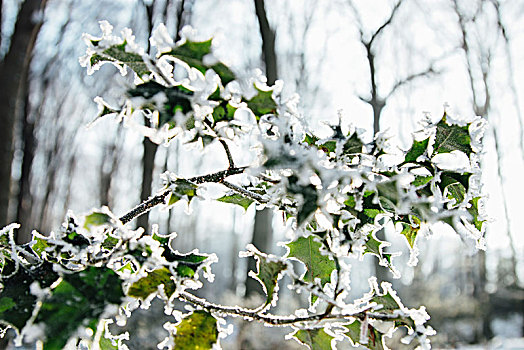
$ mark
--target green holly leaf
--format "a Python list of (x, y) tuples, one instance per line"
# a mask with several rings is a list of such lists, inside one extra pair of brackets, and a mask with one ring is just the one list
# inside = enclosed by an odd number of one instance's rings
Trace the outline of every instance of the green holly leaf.
[(314, 329), (305, 329), (297, 330), (292, 336), (297, 339), (300, 343), (304, 344), (312, 350), (330, 350), (333, 348), (331, 344), (334, 337), (325, 332), (323, 328), (318, 328)]
[(31, 249), (38, 255), (38, 257), (42, 258), (42, 254), (46, 249), (50, 247), (50, 245), (47, 240), (43, 239), (43, 238), (38, 236), (33, 233)]
[(173, 349), (178, 350), (211, 349), (218, 339), (218, 333), (217, 320), (209, 313), (198, 309), (188, 316), (184, 317), (180, 323), (176, 327), (176, 333), (174, 336), (175, 345)]
[(110, 223), (111, 222), (111, 218), (108, 214), (101, 212), (97, 211), (93, 211), (92, 213), (86, 216), (85, 217), (84, 226), (87, 230), (91, 230), (91, 226), (99, 226)]
[(128, 290), (127, 295), (136, 298), (145, 299), (153, 293), (157, 292), (160, 285), (164, 285), (164, 290), (169, 298), (174, 291), (176, 287), (174, 282), (171, 278), (171, 272), (167, 268), (163, 267), (149, 272), (147, 276), (141, 278), (130, 286)]
[(209, 257), (208, 255), (204, 255), (192, 253), (186, 254), (179, 254), (171, 253), (167, 254), (164, 252), (163, 256), (169, 261), (178, 261), (178, 264), (175, 270), (180, 277), (189, 278), (193, 278), (198, 270)]
[(317, 203), (318, 198), (318, 194), (315, 186), (311, 184), (307, 185), (303, 185), (298, 183), (298, 176), (293, 175), (288, 178), (288, 184), (287, 189), (289, 193), (302, 196), (302, 200), (297, 209), (297, 225), (299, 226), (307, 220), (313, 212), (315, 212), (318, 206)]
[(361, 140), (358, 137), (356, 132), (355, 132), (347, 139), (343, 146), (343, 149), (342, 154), (345, 155), (351, 155), (358, 154), (362, 153), (363, 144)]
[(322, 243), (318, 242), (315, 237), (316, 236), (311, 235), (307, 237), (300, 237), (296, 240), (287, 244), (288, 250), (287, 258), (294, 258), (301, 262), (306, 266), (306, 273), (301, 277), (304, 281), (314, 283), (316, 279), (320, 279), (320, 286), (322, 287), (331, 280), (331, 273), (335, 270), (336, 266), (335, 261), (330, 256), (326, 255), (321, 251)]
[(390, 181), (386, 181), (376, 184), (379, 202), (383, 210), (390, 212), (395, 213), (400, 199), (399, 191), (397, 185), (397, 180), (392, 180)]
[(409, 222), (401, 222), (402, 226), (402, 229), (401, 234), (405, 236), (407, 241), (411, 248), (413, 248), (418, 232), (420, 229), (420, 224), (421, 222), (419, 218), (413, 215), (409, 215)]
[(320, 139), (312, 134), (310, 134), (306, 133), (303, 141), (301, 142), (303, 142), (310, 146), (317, 147), (318, 149), (318, 146), (316, 144), (316, 142)]
[[(171, 126), (175, 127), (174, 117), (177, 111), (187, 114), (192, 111), (192, 107), (191, 100), (193, 95), (193, 91), (187, 89), (182, 86), (174, 86), (166, 87), (154, 81), (148, 81), (133, 88), (127, 91), (127, 94), (132, 97), (142, 97), (146, 100), (140, 108), (159, 111), (159, 119), (158, 126), (161, 127), (167, 123)], [(161, 92), (168, 100), (161, 106), (158, 106), (154, 100), (153, 97)], [(183, 123), (181, 126), (189, 130), (195, 126), (190, 123)]]
[(219, 62), (209, 67), (212, 69), (218, 74), (224, 86), (228, 84), (230, 82), (236, 79), (236, 76), (231, 69), (224, 64), (220, 62)]
[(63, 275), (61, 282), (52, 289), (50, 297), (43, 301), (35, 322), (44, 325), (46, 338), (44, 345), (44, 349), (62, 349), (70, 338), (81, 325), (98, 319), (108, 304), (120, 304), (123, 296), (122, 284), (115, 272), (110, 269), (101, 267), (89, 267), (85, 270), (75, 273)]
[(355, 320), (350, 324), (342, 326), (348, 330), (344, 333), (342, 333), (350, 339), (354, 346), (361, 345), (369, 349), (374, 350), (385, 350), (383, 339), (384, 334), (378, 331), (377, 329), (370, 325), (366, 326), (368, 327), (367, 332), (368, 336), (367, 340), (367, 344), (361, 344), (361, 332), (362, 324), (360, 320)]
[(407, 163), (416, 162), (417, 158), (423, 155), (426, 151), (428, 146), (429, 141), (429, 137), (424, 140), (420, 141), (413, 140), (413, 142), (412, 146), (408, 151), (405, 156), (405, 158), (403, 164)]
[(286, 269), (286, 265), (282, 262), (277, 260), (270, 259), (267, 255), (263, 254), (259, 254), (255, 253), (254, 257), (257, 261), (257, 275), (250, 275), (261, 283), (265, 292), (267, 297), (264, 306), (270, 305), (276, 295), (274, 295), (275, 289), (277, 286), (277, 282), (280, 277), (282, 272)]
[(223, 196), (223, 197), (216, 199), (221, 202), (235, 204), (240, 206), (246, 210), (247, 210), (250, 205), (254, 202), (252, 199), (245, 197), (237, 193), (231, 193), (231, 194)]
[(433, 178), (431, 175), (425, 176), (416, 175), (414, 180), (412, 183), (413, 186), (417, 188), (421, 188), (428, 184)]
[(205, 56), (211, 53), (212, 40), (211, 39), (201, 42), (187, 41), (181, 45), (174, 47), (171, 51), (166, 54), (177, 58), (187, 63), (188, 65), (197, 69), (204, 74), (207, 69), (213, 69), (219, 76), (223, 84), (225, 85), (236, 78), (235, 75), (227, 66), (220, 62), (212, 65), (208, 65), (204, 64), (203, 60)]
[(334, 153), (336, 150), (336, 141), (334, 140), (329, 140), (317, 146), (318, 148), (328, 154), (330, 153)]
[(468, 156), (473, 152), (468, 126), (449, 125), (446, 120), (446, 113), (436, 126), (435, 142), (433, 146), (434, 154), (447, 153), (457, 150), (464, 152)]
[[(30, 292), (30, 286), (34, 281), (38, 282), (41, 288), (47, 288), (60, 277), (53, 271), (52, 265), (48, 263), (44, 263), (39, 266), (31, 269), (20, 266), (17, 272), (10, 277), (2, 280), (3, 289), (0, 292), (0, 323), (4, 324), (8, 324), (19, 330), (23, 328), (32, 315), (37, 303), (37, 297)], [(15, 271), (14, 263), (10, 260), (6, 260), (2, 274), (5, 276)]]
[(369, 253), (375, 255), (381, 259), (385, 259), (388, 263), (390, 266), (391, 264), (391, 254), (383, 251), (383, 245), (385, 242), (377, 239), (374, 234), (375, 233), (371, 233), (366, 237), (368, 238), (364, 246), (364, 254)]
[(168, 206), (172, 205), (181, 199), (185, 196), (188, 200), (188, 204), (196, 195), (196, 190), (198, 186), (184, 179), (177, 179), (171, 185), (172, 190), (171, 191), (170, 197), (168, 202)]
[(469, 201), (470, 205), (469, 209), (468, 207), (468, 211), (472, 216), (473, 220), (473, 224), (476, 228), (478, 231), (482, 232), (482, 228), (483, 224), (486, 220), (479, 220), (479, 202), (481, 198), (482, 197), (475, 197)]
[(275, 101), (273, 100), (272, 95), (273, 91), (264, 91), (259, 89), (255, 86), (258, 93), (253, 97), (250, 100), (246, 101), (249, 108), (254, 114), (257, 120), (259, 120), (261, 116), (272, 113), (275, 113), (277, 106)]
[(214, 122), (215, 123), (222, 121), (230, 121), (234, 119), (234, 115), (238, 108), (233, 106), (229, 103), (225, 101), (224, 102), (215, 107), (212, 114)]
[(386, 294), (382, 295), (376, 295), (370, 299), (371, 302), (376, 302), (378, 306), (378, 307), (374, 309), (380, 312), (392, 312), (396, 310), (400, 310), (401, 308), (397, 301), (392, 296), (389, 291)]

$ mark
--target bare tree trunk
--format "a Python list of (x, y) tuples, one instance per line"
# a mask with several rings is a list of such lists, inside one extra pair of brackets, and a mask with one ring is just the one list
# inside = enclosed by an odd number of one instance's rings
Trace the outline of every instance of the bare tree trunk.
[(26, 87), (24, 96), (25, 110), (25, 115), (21, 118), (22, 130), (23, 154), (21, 168), (21, 174), (19, 182), (19, 189), (17, 197), (17, 202), (16, 221), (22, 225), (18, 233), (18, 238), (19, 242), (28, 242), (31, 238), (30, 236), (32, 224), (31, 220), (32, 196), (30, 186), (30, 181), (31, 171), (36, 145), (36, 139), (34, 133), (34, 128), (35, 124), (34, 117), (30, 115), (29, 92)]
[[(276, 37), (275, 33), (269, 24), (264, 4), (264, 0), (255, 0), (255, 9), (260, 29), (260, 33), (262, 38), (262, 55), (266, 70), (267, 81), (267, 85), (273, 85), (277, 78), (277, 59), (275, 47), (275, 41)], [(272, 214), (271, 209), (267, 208), (260, 211), (256, 211), (252, 239), (251, 243), (258, 249), (264, 252), (268, 252), (271, 246), (273, 240), (272, 219)], [(260, 284), (251, 277), (246, 277), (246, 295), (254, 293), (263, 293)], [(256, 272), (256, 263), (254, 259), (250, 259), (248, 263), (248, 271), (252, 270)]]
[(0, 161), (1, 165), (0, 170), (0, 226), (4, 226), (9, 221), (8, 214), (11, 179), (11, 169), (13, 157), (13, 141), (15, 120), (23, 114), (23, 101), (24, 91), (27, 87), (27, 74), (35, 41), (42, 23), (33, 21), (33, 14), (45, 6), (45, 0), (27, 0), (22, 4), (11, 42), (11, 47), (0, 67), (0, 101)]

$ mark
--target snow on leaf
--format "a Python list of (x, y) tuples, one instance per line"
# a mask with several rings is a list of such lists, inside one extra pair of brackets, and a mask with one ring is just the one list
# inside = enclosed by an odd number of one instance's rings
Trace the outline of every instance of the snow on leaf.
[(348, 337), (355, 346), (360, 345), (372, 350), (384, 350), (384, 346), (383, 339), (384, 334), (380, 332), (375, 328), (369, 324), (367, 325), (368, 329), (364, 331), (367, 335), (367, 343), (363, 344), (361, 337), (362, 331), (362, 321), (356, 320), (350, 324), (342, 326), (348, 330), (343, 334)]
[(135, 298), (145, 299), (151, 294), (157, 292), (160, 285), (164, 285), (164, 290), (168, 298), (174, 292), (176, 287), (174, 282), (170, 277), (172, 276), (170, 272), (167, 268), (163, 267), (162, 268), (154, 270), (148, 273), (148, 275), (131, 284), (126, 294)]
[(434, 154), (443, 153), (449, 153), (456, 150), (462, 151), (468, 156), (473, 152), (470, 135), (468, 130), (468, 126), (449, 125), (446, 120), (446, 114), (444, 114), (443, 118), (437, 123), (436, 128), (435, 141), (433, 146)]
[(325, 331), (323, 328), (318, 328), (314, 329), (305, 329), (297, 330), (292, 336), (296, 339), (302, 344), (306, 345), (309, 349), (314, 350), (331, 350), (332, 346), (331, 344), (334, 337), (327, 333)]
[(301, 277), (304, 281), (313, 283), (318, 279), (320, 280), (320, 284), (322, 287), (331, 280), (331, 273), (336, 267), (335, 261), (329, 256), (321, 253), (322, 243), (317, 241), (314, 235), (312, 235), (305, 237), (300, 237), (294, 241), (286, 244), (288, 251), (287, 258), (294, 258), (301, 262), (306, 266), (306, 273)]
[(217, 320), (209, 313), (198, 309), (188, 316), (184, 317), (176, 327), (176, 333), (174, 336), (175, 345), (174, 350), (212, 349), (213, 345), (217, 343), (218, 339), (218, 331)]
[(247, 210), (250, 205), (254, 202), (252, 199), (245, 197), (237, 193), (231, 193), (233, 194), (226, 195), (222, 197), (217, 199), (217, 201), (234, 204), (241, 206), (245, 210)]

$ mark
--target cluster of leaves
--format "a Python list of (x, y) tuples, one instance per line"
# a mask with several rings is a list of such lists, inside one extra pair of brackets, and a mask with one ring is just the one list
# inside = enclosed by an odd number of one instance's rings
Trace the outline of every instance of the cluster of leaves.
[[(376, 233), (388, 225), (393, 225), (412, 251), (412, 262), (416, 261), (418, 236), (436, 222), (446, 222), (464, 238), (483, 246), (484, 220), (482, 214), (477, 161), (483, 120), (455, 121), (446, 114), (437, 122), (427, 122), (406, 151), (393, 148), (381, 134), (365, 143), (359, 131), (343, 131), (342, 125), (333, 125), (330, 137), (321, 138), (309, 129), (295, 107), (295, 100), (282, 101), (278, 86), (268, 88), (260, 78), (241, 80), (224, 64), (213, 57), (211, 41), (193, 41), (189, 37), (173, 44), (164, 26), (158, 27), (150, 40), (157, 52), (154, 57), (145, 54), (127, 28), (121, 38), (113, 35), (111, 25), (102, 22), (103, 37), (84, 36), (89, 49), (81, 61), (90, 74), (106, 63), (114, 64), (123, 75), (131, 68), (136, 80), (119, 107), (111, 106), (98, 97), (100, 117), (112, 114), (124, 119), (126, 125), (136, 127), (154, 142), (200, 142), (204, 147), (220, 142), (230, 162), (222, 172), (182, 179), (174, 173), (164, 173), (164, 189), (119, 219), (106, 208), (92, 212), (78, 221), (71, 214), (61, 229), (46, 236), (35, 232), (30, 244), (16, 245), (13, 238), (15, 226), (6, 227), (0, 236), (1, 273), (0, 322), (42, 341), (45, 349), (60, 349), (72, 338), (104, 349), (121, 348), (126, 337), (111, 335), (104, 320), (125, 318), (139, 304), (146, 305), (155, 297), (162, 299), (175, 321), (164, 326), (171, 335), (158, 346), (171, 349), (210, 348), (218, 343), (221, 336), (220, 318), (229, 315), (294, 329), (289, 336), (312, 349), (335, 348), (344, 338), (372, 349), (385, 349), (384, 336), (403, 326), (421, 347), (429, 346), (427, 336), (433, 334), (425, 311), (405, 308), (387, 282), (380, 287), (370, 277), (371, 291), (358, 300), (347, 300), (351, 260), (370, 253), (396, 273), (393, 262), (394, 253), (386, 250), (391, 243), (377, 239)], [(211, 278), (210, 265), (217, 257), (195, 251), (183, 254), (175, 250), (171, 235), (129, 229), (125, 224), (158, 204), (171, 206), (183, 199), (189, 201), (197, 197), (200, 186), (209, 182), (223, 184), (227, 192), (216, 200), (248, 208), (255, 203), (282, 211), (294, 238), (284, 244), (288, 253), (280, 257), (266, 254), (249, 245), (243, 255), (257, 260), (257, 270), (249, 274), (263, 285), (267, 300), (254, 310), (212, 304), (187, 292), (201, 286), (200, 276)], [(294, 282), (289, 288), (309, 293), (310, 308), (297, 315), (275, 316), (268, 311), (278, 303), (279, 281), (286, 274)], [(255, 163), (238, 167), (227, 144), (248, 138), (259, 151)], [(194, 311), (184, 314), (174, 310), (175, 303), (193, 304)], [(295, 273), (291, 260), (299, 261), (306, 268), (302, 274)], [(448, 166), (445, 160), (464, 159), (461, 166)]]

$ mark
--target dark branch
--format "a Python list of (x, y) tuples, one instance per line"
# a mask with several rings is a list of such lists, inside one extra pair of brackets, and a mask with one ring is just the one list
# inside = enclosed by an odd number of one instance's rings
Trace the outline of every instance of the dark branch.
[(399, 81), (395, 84), (387, 95), (385, 99), (386, 100), (390, 97), (400, 88), (416, 79), (425, 77), (429, 77), (434, 74), (438, 74), (438, 71), (433, 70), (433, 65), (429, 66), (426, 70), (408, 75), (407, 77)]
[(233, 159), (231, 153), (227, 144), (225, 140), (221, 139), (219, 139), (219, 141), (222, 145), (226, 153), (228, 160), (229, 164), (229, 168), (233, 168), (235, 167)]
[[(136, 218), (146, 213), (159, 204), (163, 204), (168, 196), (171, 192), (171, 190), (167, 189), (160, 193), (147, 199), (147, 200), (141, 203), (120, 218), (120, 221), (125, 224)], [(234, 167), (236, 168), (231, 168), (211, 174), (191, 178), (186, 180), (194, 184), (200, 184), (208, 182), (222, 183), (226, 177), (233, 175), (242, 173), (247, 167)]]
[(372, 36), (368, 42), (370, 46), (372, 45), (374, 41), (387, 26), (390, 25), (400, 6), (403, 0), (399, 0), (395, 5), (392, 10), (389, 17), (372, 35)]

